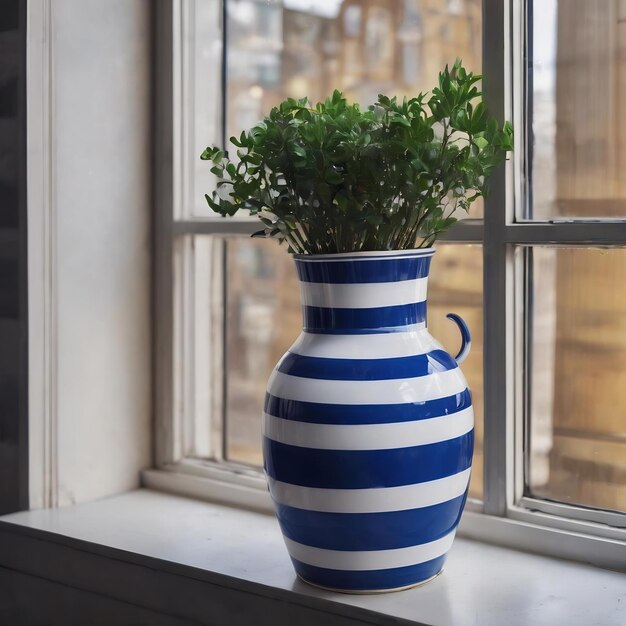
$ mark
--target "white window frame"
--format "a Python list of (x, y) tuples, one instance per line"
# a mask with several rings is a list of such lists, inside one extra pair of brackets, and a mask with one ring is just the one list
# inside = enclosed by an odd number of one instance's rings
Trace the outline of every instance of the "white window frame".
[[(527, 201), (525, 172), (524, 55), (526, 49), (528, 0), (483, 0), (483, 68), (485, 97), (491, 112), (501, 119), (513, 119), (518, 145), (512, 159), (492, 175), (490, 196), (485, 201), (485, 220), (465, 220), (455, 225), (445, 239), (449, 242), (483, 244), (484, 258), (484, 501), (468, 502), (459, 531), (467, 536), (549, 555), (586, 561), (602, 566), (626, 571), (626, 515), (547, 501), (524, 496), (525, 399), (524, 382), (525, 329), (524, 300), (526, 281), (524, 248), (533, 245), (626, 247), (626, 220), (613, 219), (554, 223), (516, 220), (515, 208)], [(190, 60), (188, 55), (196, 0), (174, 0), (157, 4), (155, 154), (156, 253), (155, 272), (156, 349), (155, 378), (156, 433), (155, 468), (144, 472), (145, 486), (267, 511), (271, 505), (262, 473), (232, 462), (224, 462), (220, 445), (212, 447), (213, 462), (185, 458), (185, 429), (193, 428), (193, 403), (189, 391), (194, 341), (193, 267), (185, 239), (190, 235), (248, 235), (259, 227), (247, 220), (216, 220), (185, 216), (188, 184), (187, 149), (193, 137), (193, 121), (189, 116)], [(223, 111), (227, 68), (222, 62), (222, 93), (216, 105)], [(223, 343), (215, 341), (212, 347), (219, 358), (223, 353)], [(226, 44), (222, 17), (221, 41)], [(222, 434), (217, 428), (213, 431), (218, 440)]]

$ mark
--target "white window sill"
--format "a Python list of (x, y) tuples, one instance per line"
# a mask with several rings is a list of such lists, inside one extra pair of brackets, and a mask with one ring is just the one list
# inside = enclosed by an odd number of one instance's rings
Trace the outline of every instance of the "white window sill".
[(388, 624), (511, 626), (553, 624), (615, 626), (626, 624), (626, 578), (623, 574), (457, 538), (442, 576), (424, 586), (403, 592), (372, 596), (341, 595), (313, 588), (296, 580), (275, 519), (271, 516), (145, 490), (140, 490), (107, 499), (59, 509), (24, 512), (0, 517), (0, 567), (176, 617), (176, 623), (225, 624), (230, 626)]

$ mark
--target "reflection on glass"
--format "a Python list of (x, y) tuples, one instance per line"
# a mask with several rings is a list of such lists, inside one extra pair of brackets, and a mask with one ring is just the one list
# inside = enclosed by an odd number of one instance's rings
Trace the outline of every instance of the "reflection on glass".
[[(227, 349), (227, 457), (232, 460), (255, 465), (261, 465), (261, 413), (267, 380), (275, 364), (299, 334), (301, 329), (300, 290), (292, 260), (285, 250), (273, 242), (234, 238), (228, 241)], [(473, 333), (472, 352), (462, 367), (472, 389), (476, 420), (476, 449), (470, 493), (472, 497), (482, 498), (483, 385), (482, 380), (482, 251), (480, 246), (439, 245), (433, 264), (429, 288), (429, 329), (453, 356), (458, 350), (460, 340), (456, 326), (445, 318), (447, 312), (458, 312), (468, 323)]]
[[(380, 93), (411, 97), (436, 85), (438, 71), (461, 56), (466, 67), (478, 73), (481, 69), (481, 0), (290, 0), (228, 0), (227, 137), (237, 135), (257, 122), (274, 106), (287, 97), (308, 97), (313, 103), (322, 100), (336, 89), (344, 91), (348, 98), (367, 105)], [(477, 201), (472, 207), (470, 217), (482, 216), (482, 201)]]
[(587, 0), (536, 0), (532, 5), (532, 68), (528, 78), (532, 91), (531, 115), (532, 120), (530, 185), (532, 199), (529, 218), (548, 219), (561, 217), (626, 217), (626, 128), (621, 119), (626, 105), (626, 4), (617, 0), (600, 0), (592, 3)]
[(529, 433), (530, 448), (527, 460), (527, 492), (532, 496), (592, 507), (626, 511), (626, 299), (623, 294), (623, 279), (626, 268), (626, 250), (572, 249), (536, 247), (532, 251), (532, 290), (531, 397)]

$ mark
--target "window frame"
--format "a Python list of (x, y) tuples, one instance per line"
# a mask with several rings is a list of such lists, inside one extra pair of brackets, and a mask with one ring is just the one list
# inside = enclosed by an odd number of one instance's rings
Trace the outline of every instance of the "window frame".
[[(524, 307), (528, 276), (525, 249), (533, 245), (626, 247), (626, 219), (533, 221), (516, 219), (516, 207), (524, 207), (529, 195), (524, 159), (528, 151), (528, 132), (525, 61), (528, 48), (528, 18), (532, 0), (483, 0), (483, 68), (485, 100), (491, 112), (501, 120), (513, 119), (519, 149), (492, 175), (490, 196), (485, 199), (485, 219), (458, 222), (443, 239), (450, 243), (471, 243), (483, 245), (484, 379), (484, 492), (482, 502), (469, 501), (460, 529), (464, 535), (542, 553), (592, 562), (602, 566), (626, 570), (626, 515), (532, 498), (524, 495), (524, 456), (528, 407), (524, 377), (528, 321)], [(234, 505), (270, 509), (270, 503), (262, 473), (237, 463), (220, 461), (223, 451), (212, 445), (216, 462), (184, 458), (185, 420), (189, 420), (190, 395), (185, 387), (186, 346), (193, 346), (193, 321), (183, 314), (178, 324), (173, 311), (193, 311), (193, 297), (187, 284), (189, 269), (185, 264), (190, 255), (177, 253), (178, 243), (191, 235), (248, 235), (258, 228), (255, 222), (241, 219), (218, 220), (184, 216), (186, 151), (191, 132), (185, 88), (189, 87), (189, 62), (186, 51), (196, 0), (160, 0), (157, 4), (156, 19), (155, 206), (155, 379), (155, 468), (144, 472), (144, 485), (195, 497), (217, 499)], [(224, 120), (226, 65), (222, 60), (221, 75), (222, 141), (225, 127)], [(222, 0), (221, 35), (224, 46), (225, 6), (228, 0)], [(214, 345), (213, 349), (224, 351), (224, 346)]]

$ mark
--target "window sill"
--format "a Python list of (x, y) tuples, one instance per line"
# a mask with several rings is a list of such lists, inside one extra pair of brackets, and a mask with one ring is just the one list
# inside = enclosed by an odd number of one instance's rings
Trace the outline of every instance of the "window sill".
[(0, 518), (0, 568), (53, 582), (167, 615), (181, 623), (273, 626), (281, 624), (318, 625), (324, 620), (329, 626), (355, 624), (503, 625), (550, 624), (626, 624), (626, 588), (623, 574), (457, 538), (442, 576), (429, 584), (405, 592), (373, 596), (349, 596), (318, 590), (296, 580), (274, 518), (262, 514), (140, 489), (117, 497), (65, 508), (17, 513)]

